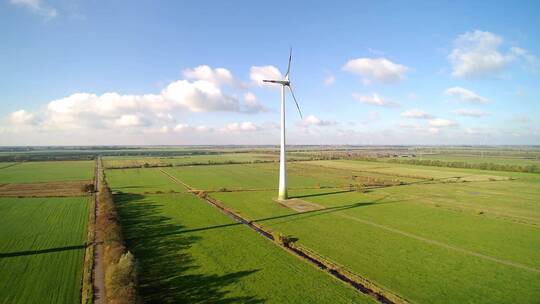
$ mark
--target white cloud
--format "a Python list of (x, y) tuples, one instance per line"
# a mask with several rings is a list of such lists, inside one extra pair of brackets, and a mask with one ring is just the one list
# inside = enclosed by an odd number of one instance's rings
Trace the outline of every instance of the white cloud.
[(262, 104), (258, 101), (258, 99), (254, 93), (250, 92), (247, 92), (243, 94), (244, 106), (245, 107), (244, 111), (248, 113), (252, 113), (265, 112), (269, 110)]
[(313, 115), (310, 115), (303, 119), (301, 125), (306, 126), (326, 126), (335, 125), (336, 123), (335, 121), (325, 120), (319, 118)]
[(174, 131), (179, 132), (180, 132), (190, 129), (190, 125), (186, 124), (183, 124), (181, 123), (174, 126)]
[(24, 7), (37, 14), (43, 16), (47, 18), (53, 18), (57, 16), (58, 14), (57, 10), (45, 4), (43, 1), (39, 0), (10, 0), (10, 3), (14, 5), (18, 5), (19, 6)]
[(275, 80), (284, 79), (279, 69), (271, 65), (266, 66), (252, 66), (250, 69), (250, 78), (255, 85), (262, 86), (268, 86), (277, 87), (277, 86), (262, 82), (266, 79), (269, 80)]
[(235, 82), (234, 78), (231, 72), (224, 68), (219, 68), (213, 69), (207, 65), (201, 65), (194, 68), (189, 69), (185, 69), (182, 73), (185, 78), (191, 80), (204, 80), (216, 84), (216, 85), (227, 84), (231, 85)]
[(441, 127), (447, 127), (454, 126), (458, 125), (454, 122), (450, 120), (440, 118), (437, 118), (429, 120), (429, 126), (432, 127), (436, 128)]
[(522, 113), (521, 114), (517, 114), (513, 115), (512, 120), (513, 122), (522, 123), (529, 123), (531, 120), (529, 116), (529, 115)]
[(122, 115), (117, 119), (113, 122), (119, 127), (132, 127), (143, 126), (144, 124), (142, 120), (138, 115), (129, 114), (127, 115)]
[(471, 32), (467, 32), (459, 36), (455, 41), (455, 47), (449, 56), (452, 66), (452, 76), (463, 78), (484, 76), (500, 70), (508, 63), (512, 60), (511, 56), (506, 55), (501, 53), (498, 49), (500, 45), (503, 41), (502, 37), (489, 32), (476, 30)]
[(11, 113), (8, 118), (8, 121), (14, 125), (33, 125), (37, 123), (37, 118), (35, 114), (28, 112), (22, 109)]
[(403, 65), (395, 63), (385, 58), (358, 58), (350, 60), (343, 66), (343, 70), (359, 75), (363, 78), (362, 80), (364, 84), (368, 84), (374, 81), (382, 83), (393, 83), (401, 80), (404, 78), (403, 74), (409, 70), (409, 68)]
[[(488, 129), (475, 127), (468, 127), (463, 129), (466, 134), (473, 135), (490, 135), (490, 131)], [(482, 144), (484, 144), (483, 142)]]
[(402, 112), (401, 115), (403, 117), (409, 118), (424, 119), (430, 119), (434, 117), (434, 116), (422, 110), (418, 109), (412, 109)]
[(328, 74), (323, 81), (324, 85), (327, 86), (332, 86), (330, 85), (334, 84), (335, 80), (335, 76), (332, 74)]
[(170, 127), (169, 129), (177, 133), (182, 133), (186, 134), (187, 133), (191, 134), (198, 133), (212, 133), (214, 130), (214, 128), (204, 125), (196, 125), (196, 126), (185, 123), (179, 123), (175, 125)]
[(460, 101), (477, 104), (485, 104), (490, 102), (489, 100), (479, 95), (472, 91), (459, 87), (453, 87), (448, 89), (444, 92), (444, 93), (449, 96), (458, 98)]
[(210, 126), (201, 125), (199, 126), (194, 127), (195, 130), (199, 132), (209, 132), (213, 131), (213, 128), (209, 127)]
[(439, 128), (431, 127), (427, 129), (428, 131), (428, 133), (433, 134), (438, 134), (440, 130)]
[(476, 78), (488, 76), (499, 73), (505, 66), (517, 59), (523, 59), (528, 67), (534, 70), (540, 69), (540, 60), (526, 50), (515, 46), (505, 52), (500, 49), (504, 41), (503, 37), (486, 31), (475, 30), (459, 35), (454, 43), (456, 45), (448, 57), (452, 65), (452, 76), (460, 78)]
[(378, 106), (385, 107), (399, 107), (400, 105), (398, 102), (392, 101), (387, 100), (380, 96), (376, 93), (373, 93), (371, 96), (367, 95), (361, 95), (357, 93), (353, 93), (352, 95), (354, 99), (359, 101), (362, 103)]
[(460, 116), (475, 117), (481, 117), (489, 115), (489, 113), (480, 110), (472, 109), (457, 109), (453, 111), (453, 113)]
[(250, 92), (246, 92), (242, 101), (232, 95), (228, 95), (222, 91), (220, 84), (229, 83), (234, 81), (231, 75), (224, 69), (212, 69), (201, 66), (196, 68), (185, 70), (185, 76), (195, 79), (204, 78), (209, 80), (178, 80), (171, 83), (158, 94), (132, 95), (123, 95), (113, 92), (100, 95), (88, 93), (77, 93), (49, 102), (45, 111), (38, 114), (21, 110), (11, 113), (8, 120), (12, 125), (22, 124), (33, 125), (46, 129), (58, 129), (63, 130), (89, 128), (107, 129), (147, 127), (165, 123), (174, 124), (174, 118), (171, 113), (184, 111), (191, 112), (221, 112), (225, 111), (243, 113), (255, 113), (266, 111), (265, 107), (259, 103), (255, 95)]
[(162, 91), (161, 95), (165, 100), (173, 105), (177, 105), (182, 106), (193, 112), (231, 111), (240, 111), (240, 106), (239, 101), (235, 98), (224, 94), (216, 84), (205, 80), (199, 80), (192, 82), (185, 80), (179, 80), (170, 84)]
[(531, 54), (526, 50), (518, 47), (511, 47), (510, 50), (511, 54), (518, 58), (522, 58), (525, 62), (527, 67), (528, 68), (533, 71), (539, 71), (540, 69), (540, 60), (535, 56)]
[(258, 125), (252, 122), (241, 122), (243, 123), (233, 122), (235, 123), (230, 123), (225, 127), (220, 129), (220, 131), (225, 132), (250, 132), (259, 130), (260, 128)]

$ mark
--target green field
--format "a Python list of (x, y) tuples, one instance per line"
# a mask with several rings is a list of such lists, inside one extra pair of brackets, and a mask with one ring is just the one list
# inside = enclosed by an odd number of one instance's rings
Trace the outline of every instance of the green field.
[(146, 302), (173, 303), (327, 303), (368, 303), (372, 300), (303, 261), (284, 251), (248, 228), (237, 223), (203, 201), (190, 194), (176, 194), (143, 196), (135, 194), (124, 194), (115, 196), (128, 246), (133, 252), (140, 262), (140, 292)]
[(200, 164), (217, 164), (231, 162), (244, 162), (248, 163), (260, 161), (277, 161), (280, 157), (275, 154), (240, 153), (229, 153), (227, 154), (195, 155), (168, 157), (140, 157), (135, 156), (127, 157), (104, 157), (104, 164), (106, 168), (142, 166), (146, 164), (149, 165), (177, 165)]
[[(537, 303), (540, 295), (540, 174), (429, 166), (388, 162), (386, 157), (375, 161), (345, 159), (335, 160), (305, 160), (287, 163), (289, 196), (315, 205), (321, 210), (298, 212), (276, 202), (278, 175), (277, 155), (261, 149), (261, 152), (174, 156), (107, 156), (104, 161), (107, 167), (173, 165), (161, 168), (106, 169), (105, 177), (114, 195), (128, 249), (133, 252), (139, 266), (140, 295), (149, 303), (366, 303), (374, 300), (292, 254), (246, 226), (238, 223), (183, 187), (184, 183), (219, 201), (224, 205), (265, 228), (292, 238), (299, 245), (413, 303)], [(0, 303), (79, 303), (89, 197), (55, 198), (28, 198), (0, 198)], [(93, 179), (94, 161), (51, 161), (47, 162), (5, 162), (0, 164), (0, 183), (26, 183)], [(415, 158), (468, 163), (483, 163), (486, 158), (492, 163), (521, 166), (534, 164), (537, 150), (442, 148), (436, 154), (419, 156)], [(309, 152), (297, 152), (310, 157), (319, 152)], [(234, 147), (223, 151), (234, 152)]]
[(510, 157), (492, 156), (470, 155), (464, 155), (442, 154), (434, 154), (432, 155), (427, 154), (423, 155), (420, 155), (416, 158), (420, 159), (433, 160), (438, 160), (452, 162), (479, 163), (491, 163), (507, 165), (540, 165), (540, 158), (533, 159), (529, 158), (519, 157)]
[(94, 173), (94, 161), (51, 161), (47, 162), (22, 162), (15, 165), (0, 168), (0, 183), (25, 183), (40, 182), (57, 181), (80, 180), (92, 180)]
[[(216, 198), (248, 217), (264, 225), (299, 239), (299, 243), (331, 259), (414, 302), (425, 303), (438, 303), (450, 298), (457, 302), (494, 302), (531, 303), (540, 297), (540, 217), (538, 205), (540, 194), (540, 179), (534, 174), (506, 173), (463, 169), (441, 168), (353, 161), (323, 161), (297, 164), (298, 168), (289, 171), (291, 188), (313, 183), (310, 171), (319, 172), (321, 166), (328, 168), (331, 173), (335, 168), (346, 171), (357, 170), (361, 173), (381, 174), (390, 178), (404, 179), (419, 178), (419, 182), (401, 186), (373, 189), (368, 193), (333, 191), (329, 189), (313, 190), (291, 190), (291, 195), (322, 205), (329, 209), (301, 214), (274, 203), (275, 191), (232, 192), (210, 193)], [(269, 184), (276, 183), (276, 164), (221, 167), (211, 172), (203, 172), (204, 179), (196, 179), (199, 172), (183, 168), (166, 168), (177, 178), (197, 188), (205, 189), (228, 185), (232, 187), (266, 188)], [(329, 174), (334, 177), (333, 183), (338, 185), (344, 176)], [(450, 178), (461, 177), (461, 182), (443, 182)], [(508, 189), (521, 189), (517, 193)], [(321, 180), (329, 179), (323, 175)]]
[(88, 215), (88, 198), (78, 197), (72, 198), (0, 198), (0, 213), (2, 217), (0, 224), (0, 303), (78, 303), (80, 298), (81, 279), (86, 237), (86, 226)]
[(113, 192), (137, 193), (154, 192), (160, 191), (163, 192), (180, 191), (177, 184), (172, 181), (169, 177), (160, 172), (160, 168), (150, 168), (146, 169), (118, 169), (106, 171), (106, 177), (110, 187)]

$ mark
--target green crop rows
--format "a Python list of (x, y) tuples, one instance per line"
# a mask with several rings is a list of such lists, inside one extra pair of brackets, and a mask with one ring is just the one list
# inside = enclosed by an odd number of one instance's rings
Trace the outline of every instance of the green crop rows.
[(0, 168), (0, 183), (21, 183), (44, 182), (76, 180), (88, 180), (92, 179), (94, 174), (93, 169), (94, 165), (94, 161), (52, 161), (48, 162), (22, 162), (8, 167)]
[(0, 224), (0, 303), (77, 303), (80, 299), (80, 289), (83, 259), (85, 250), (86, 226), (88, 215), (88, 198), (79, 197), (75, 198), (0, 198), (0, 213), (2, 217)]
[(368, 303), (372, 300), (303, 261), (286, 252), (243, 225), (237, 223), (211, 206), (191, 194), (144, 195), (136, 194), (115, 195), (128, 245), (140, 262), (141, 293), (146, 302), (175, 303), (257, 303), (261, 302), (276, 303)]
[[(105, 166), (163, 166), (158, 168), (106, 169), (105, 176), (113, 192), (127, 246), (139, 263), (139, 292), (147, 303), (366, 303), (375, 301), (283, 249), (244, 225), (238, 223), (196, 195), (206, 194), (245, 217), (266, 228), (292, 238), (296, 243), (414, 303), (537, 303), (540, 295), (540, 174), (416, 165), (390, 162), (393, 158), (382, 158), (377, 161), (343, 160), (297, 161), (288, 163), (289, 196), (320, 206), (324, 209), (301, 213), (276, 202), (278, 171), (277, 155), (270, 152), (159, 157), (123, 156), (105, 158)], [(85, 244), (89, 197), (71, 198), (0, 198), (0, 303), (76, 303), (80, 301), (81, 275)], [(0, 184), (79, 180), (92, 180), (94, 163), (90, 161), (58, 161), (54, 162), (13, 162), (0, 164)], [(537, 163), (537, 155), (527, 151), (449, 149), (416, 158), (473, 163), (489, 162), (519, 166)], [(182, 182), (201, 192), (188, 192)]]
[[(429, 167), (354, 161), (323, 161), (298, 164), (289, 171), (291, 195), (327, 207), (325, 210), (300, 214), (274, 203), (275, 191), (233, 192), (210, 193), (211, 195), (242, 214), (272, 229), (297, 238), (299, 243), (414, 302), (435, 303), (448, 301), (492, 303), (497, 302), (530, 303), (540, 298), (540, 244), (538, 199), (540, 195), (540, 178), (533, 174), (527, 174)], [(199, 171), (182, 168), (168, 168), (167, 171), (196, 188), (213, 189), (221, 185), (263, 189), (276, 183), (275, 164), (263, 164), (255, 166), (237, 166), (221, 167), (204, 174), (205, 178), (197, 179)], [(313, 184), (313, 176), (320, 174), (322, 183), (339, 185), (346, 176), (356, 170), (361, 174), (380, 174), (409, 180), (410, 184), (370, 190), (364, 193), (325, 189), (317, 190), (295, 190), (293, 188)], [(460, 177), (459, 182), (445, 182), (448, 178)], [(321, 166), (328, 168), (329, 174), (321, 174)], [(335, 169), (343, 170), (343, 175), (335, 174)], [(418, 182), (410, 182), (416, 177)]]

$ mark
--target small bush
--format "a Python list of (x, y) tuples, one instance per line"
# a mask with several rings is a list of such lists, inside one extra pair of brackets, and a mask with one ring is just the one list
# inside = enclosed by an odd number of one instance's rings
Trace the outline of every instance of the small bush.
[(81, 186), (81, 190), (85, 192), (94, 192), (95, 188), (94, 189), (94, 184), (85, 184)]
[(137, 267), (134, 256), (129, 251), (121, 255), (121, 256), (117, 263), (110, 265), (107, 269), (105, 280), (108, 301), (112, 303), (137, 303)]
[(272, 235), (275, 242), (281, 246), (283, 246), (288, 247), (290, 243), (291, 243), (293, 242), (293, 238), (286, 236), (279, 232), (274, 232)]

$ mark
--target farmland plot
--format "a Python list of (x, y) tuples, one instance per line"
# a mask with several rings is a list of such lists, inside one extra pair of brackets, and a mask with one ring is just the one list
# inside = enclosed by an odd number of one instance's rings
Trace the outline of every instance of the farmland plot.
[(143, 166), (187, 165), (192, 164), (222, 164), (230, 162), (242, 163), (246, 163), (270, 161), (278, 161), (278, 155), (274, 154), (242, 153), (225, 153), (227, 154), (205, 155), (194, 155), (170, 157), (104, 157), (104, 164), (106, 168), (134, 167)]
[(0, 280), (0, 303), (77, 303), (80, 299), (80, 290), (83, 261), (85, 248), (86, 228), (89, 206), (87, 197), (75, 198), (0, 198), (0, 213), (2, 217), (0, 224), (0, 267), (1, 271)]
[[(540, 247), (539, 228), (533, 224), (538, 220), (537, 206), (534, 202), (527, 203), (528, 198), (538, 198), (538, 184), (526, 175), (496, 174), (502, 178), (490, 182), (491, 173), (474, 170), (457, 170), (458, 176), (475, 176), (476, 189), (485, 199), (478, 201), (473, 194), (452, 195), (464, 185), (474, 188), (473, 183), (423, 183), (377, 189), (365, 194), (327, 189), (315, 190), (291, 190), (291, 195), (328, 208), (324, 210), (297, 213), (274, 202), (275, 191), (234, 192), (210, 193), (226, 205), (263, 225), (299, 239), (299, 243), (367, 278), (415, 302), (434, 303), (447, 301), (491, 303), (496, 302), (529, 303), (540, 297)], [(211, 179), (196, 180), (195, 173), (179, 169), (168, 170), (175, 176), (199, 188), (215, 187), (221, 182), (231, 184), (232, 173), (219, 169), (205, 172)], [(257, 179), (266, 174), (269, 180), (272, 174), (258, 168), (254, 170), (244, 167), (235, 174), (235, 187), (261, 187), (265, 181)], [(382, 171), (389, 175), (395, 172), (403, 176), (417, 175), (428, 178), (443, 178), (456, 175), (456, 170), (446, 170), (415, 168), (401, 171), (401, 165)], [(489, 215), (504, 211), (505, 203), (516, 216), (532, 219), (530, 223), (522, 223)], [(306, 171), (300, 177), (292, 169), (288, 174), (294, 185), (317, 182)], [(506, 187), (497, 187), (498, 183), (515, 183), (518, 187), (529, 188), (523, 195), (509, 192)], [(506, 193), (506, 198), (498, 200), (495, 207), (487, 205), (488, 199), (497, 197), (497, 192)], [(346, 162), (327, 162), (332, 166), (350, 165)], [(463, 195), (468, 195), (469, 203), (462, 205)], [(363, 169), (374, 164), (359, 162)], [(519, 181), (508, 181), (508, 177), (520, 177)], [(479, 213), (470, 208), (481, 208), (486, 213)], [(511, 201), (523, 201), (515, 205)]]
[(135, 193), (143, 193), (180, 191), (186, 191), (168, 177), (161, 173), (160, 168), (150, 168), (146, 169), (124, 169), (106, 170), (106, 176), (112, 191), (118, 192)]
[(0, 169), (0, 183), (30, 183), (37, 182), (60, 181), (92, 180), (93, 176), (94, 161), (50, 161), (48, 162), (24, 162)]
[[(278, 170), (277, 164), (241, 164), (239, 165), (227, 165), (198, 167), (164, 168), (165, 171), (174, 175), (188, 184), (198, 189), (211, 190), (218, 190), (222, 189), (233, 190), (248, 190), (253, 189), (264, 190), (275, 189), (277, 184)], [(421, 181), (418, 179), (405, 177), (401, 178), (394, 176), (390, 177), (386, 175), (358, 172), (349, 170), (326, 168), (318, 166), (310, 166), (311, 162), (304, 163), (301, 162), (297, 163), (292, 163), (288, 165), (288, 183), (290, 188), (345, 188), (352, 184), (355, 185), (361, 185), (365, 183), (382, 182), (395, 183)]]
[(198, 303), (202, 302), (225, 303), (366, 303), (373, 301), (339, 281), (281, 249), (245, 226), (237, 223), (210, 205), (190, 194), (170, 194), (158, 195), (122, 194), (115, 197), (129, 249), (133, 251), (140, 263), (140, 290), (145, 301), (165, 303)]

